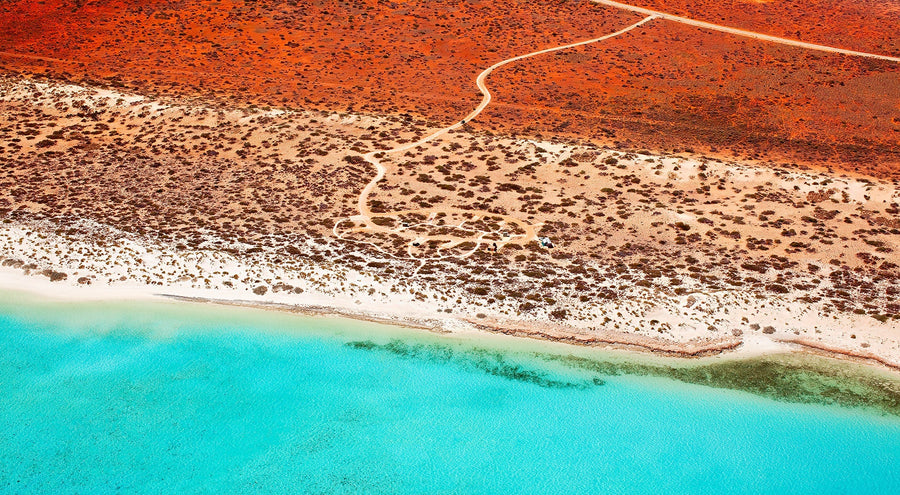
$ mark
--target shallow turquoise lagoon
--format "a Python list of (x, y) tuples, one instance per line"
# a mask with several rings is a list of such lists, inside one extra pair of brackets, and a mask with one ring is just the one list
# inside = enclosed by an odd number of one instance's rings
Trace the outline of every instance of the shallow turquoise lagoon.
[(746, 393), (687, 384), (660, 377), (590, 374), (533, 353), (349, 321), (298, 317), (247, 310), (161, 303), (44, 303), (5, 294), (0, 309), (0, 492), (12, 493), (684, 493), (900, 493), (900, 419), (869, 409), (797, 404), (770, 400)]

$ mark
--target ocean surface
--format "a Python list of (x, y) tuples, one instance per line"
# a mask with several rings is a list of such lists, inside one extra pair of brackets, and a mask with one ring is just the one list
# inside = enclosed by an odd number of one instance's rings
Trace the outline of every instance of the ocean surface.
[[(889, 397), (866, 404), (863, 384), (888, 378), (871, 375), (860, 383), (823, 385), (805, 373), (803, 394), (790, 383), (748, 387), (760, 393), (696, 384), (698, 374), (682, 370), (669, 378), (658, 363), (649, 367), (547, 344), (443, 336), (347, 320), (304, 317), (245, 309), (170, 303), (52, 303), (13, 293), (1, 293), (0, 304), (0, 493), (652, 493), (900, 493), (900, 420)], [(747, 384), (775, 365), (769, 363), (733, 382)], [(857, 402), (833, 399), (851, 389)]]

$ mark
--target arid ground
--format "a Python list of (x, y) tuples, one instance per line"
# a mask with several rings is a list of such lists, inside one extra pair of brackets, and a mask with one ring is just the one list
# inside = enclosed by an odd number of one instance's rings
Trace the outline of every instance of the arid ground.
[[(459, 325), (594, 345), (614, 343), (693, 355), (773, 341), (849, 354), (900, 367), (900, 63), (756, 40), (584, 1), (232, 2), (70, 1), (0, 2), (0, 265), (68, 285), (146, 286), (232, 292), (251, 299), (290, 305), (329, 304), (348, 312), (399, 304), (444, 330)], [(847, 3), (809, 5), (830, 14), (809, 22), (793, 6), (774, 2), (742, 8), (697, 7), (698, 19), (797, 40), (890, 56), (896, 55), (897, 20), (887, 8), (871, 13)], [(499, 60), (614, 33), (610, 39), (509, 62), (485, 77), (491, 100), (476, 88), (475, 76)], [(659, 2), (638, 5), (688, 17), (694, 6)], [(489, 102), (481, 114), (465, 117), (481, 102)]]
[[(12, 73), (39, 74), (72, 82), (95, 83), (139, 92), (181, 97), (194, 96), (227, 103), (396, 115), (408, 114), (447, 125), (479, 101), (471, 79), (485, 66), (514, 55), (612, 32), (641, 18), (638, 14), (586, 1), (404, 1), (306, 2), (206, 0), (186, 2), (49, 0), (45, 2), (13, 1), (0, 3), (0, 68)], [(813, 52), (658, 20), (607, 43), (530, 60), (496, 73), (497, 103), (472, 126), (504, 134), (582, 139), (631, 151), (691, 151), (699, 155), (824, 166), (869, 175), (895, 178), (900, 162), (900, 67), (895, 63)], [(751, 2), (703, 4), (646, 0), (635, 4), (788, 38), (889, 55), (900, 55), (898, 2)]]

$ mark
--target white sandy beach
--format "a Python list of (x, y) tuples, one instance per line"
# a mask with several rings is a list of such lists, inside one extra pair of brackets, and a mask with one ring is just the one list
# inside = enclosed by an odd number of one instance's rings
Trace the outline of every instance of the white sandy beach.
[[(117, 251), (115, 265), (106, 265), (104, 260), (60, 254), (44, 266), (71, 271), (64, 281), (52, 281), (37, 268), (28, 273), (8, 266), (0, 268), (0, 289), (28, 292), (53, 300), (78, 301), (122, 300), (181, 300), (247, 306), (317, 315), (333, 315), (399, 325), (444, 333), (469, 334), (503, 334), (586, 346), (633, 350), (680, 357), (719, 355), (740, 358), (770, 353), (812, 351), (829, 355), (842, 355), (883, 367), (897, 369), (900, 364), (896, 328), (890, 324), (879, 324), (869, 317), (821, 316), (802, 304), (768, 300), (761, 305), (745, 294), (693, 294), (671, 300), (658, 299), (653, 307), (634, 304), (623, 313), (626, 302), (607, 308), (608, 314), (626, 314), (613, 320), (619, 327), (612, 331), (600, 322), (580, 321), (567, 324), (540, 318), (516, 318), (471, 301), (457, 303), (450, 315), (443, 310), (442, 294), (428, 292), (427, 288), (408, 285), (391, 290), (390, 282), (343, 270), (311, 269), (304, 278), (269, 265), (244, 266), (224, 253), (181, 254), (147, 246), (132, 246), (132, 257)], [(28, 243), (33, 237), (30, 230), (13, 230), (0, 228), (0, 246), (27, 246), (32, 257), (49, 259), (51, 252), (58, 253), (67, 246), (53, 242), (45, 235), (40, 242)], [(224, 271), (246, 281), (258, 277), (303, 288), (302, 292), (254, 294), (252, 284), (222, 285), (221, 281), (205, 283)], [(727, 319), (737, 328), (747, 327), (749, 322), (779, 326), (772, 334), (749, 329), (723, 338), (710, 338), (709, 331), (700, 325), (708, 318)], [(662, 339), (642, 330), (650, 319), (668, 323), (673, 330)], [(815, 338), (799, 338), (799, 329), (812, 329)], [(161, 261), (153, 268), (145, 264), (151, 256)], [(164, 281), (152, 284), (137, 282), (142, 278)], [(76, 282), (83, 276), (90, 276), (90, 284)], [(178, 273), (170, 278), (160, 277), (159, 273)]]

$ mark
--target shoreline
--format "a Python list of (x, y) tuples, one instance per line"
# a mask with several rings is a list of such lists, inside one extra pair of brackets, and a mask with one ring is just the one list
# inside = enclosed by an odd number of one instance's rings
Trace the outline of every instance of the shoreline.
[[(378, 209), (377, 231), (351, 224), (339, 235), (338, 222), (355, 214), (359, 189), (373, 185), (363, 151), (415, 143), (429, 130), (421, 124), (354, 114), (315, 114), (234, 108), (226, 111), (73, 85), (33, 84), (10, 79), (8, 93), (0, 102), (12, 111), (40, 110), (74, 131), (54, 134), (41, 122), (24, 119), (23, 125), (44, 129), (17, 146), (8, 194), (0, 198), (0, 277), (8, 287), (71, 300), (175, 299), (371, 321), (443, 333), (495, 335), (588, 348), (610, 348), (668, 357), (741, 356), (781, 352), (816, 352), (900, 371), (900, 313), (897, 257), (897, 185), (728, 162), (627, 153), (602, 148), (455, 132), (441, 136), (447, 154), (437, 158), (439, 142), (408, 151), (402, 159), (378, 158), (389, 171), (369, 201)], [(111, 132), (138, 139), (148, 133), (173, 139), (162, 151), (196, 157), (200, 166), (187, 168), (178, 160), (139, 155), (127, 168), (120, 167), (121, 145)], [(512, 212), (539, 226), (542, 240), (521, 245), (507, 242), (525, 234), (507, 221)], [(83, 133), (82, 107), (102, 113), (113, 125)], [(228, 130), (224, 135), (233, 148), (201, 131), (207, 127)], [(442, 175), (413, 175), (421, 162)], [(488, 218), (472, 205), (497, 209)], [(312, 149), (333, 139), (327, 150)], [(249, 183), (246, 173), (261, 167)]]
[(627, 357), (658, 358), (671, 365), (673, 360), (685, 362), (705, 358), (736, 360), (782, 354), (803, 354), (849, 362), (900, 375), (900, 365), (880, 356), (810, 342), (800, 339), (759, 338), (753, 339), (696, 339), (680, 342), (618, 332), (606, 332), (602, 335), (584, 336), (548, 322), (544, 325), (526, 321), (482, 323), (468, 317), (405, 315), (397, 313), (371, 311), (350, 307), (333, 298), (332, 303), (288, 303), (237, 294), (238, 290), (189, 288), (170, 286), (165, 291), (151, 285), (103, 286), (79, 286), (46, 280), (0, 267), (0, 290), (22, 293), (57, 301), (77, 303), (111, 301), (192, 303), (200, 305), (223, 306), (314, 317), (354, 320), (413, 330), (422, 330), (438, 335), (471, 336), (504, 336), (519, 342), (548, 343), (580, 349), (596, 349)]

